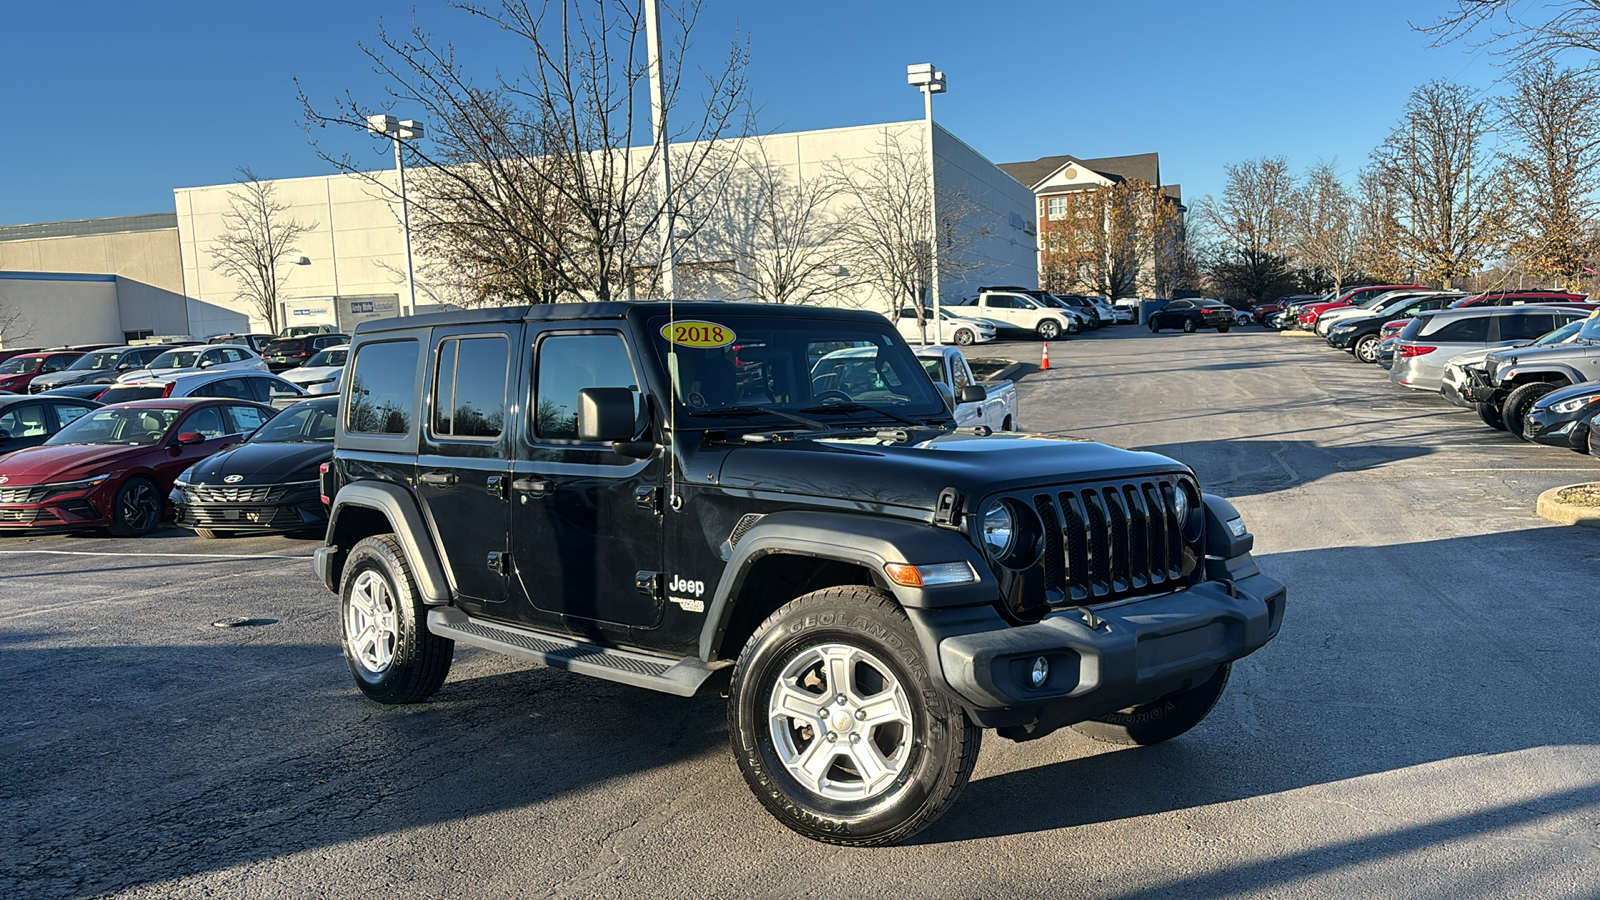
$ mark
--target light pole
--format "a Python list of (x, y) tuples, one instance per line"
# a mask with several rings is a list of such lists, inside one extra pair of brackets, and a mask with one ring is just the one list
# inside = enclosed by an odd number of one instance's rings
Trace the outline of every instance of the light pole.
[(401, 220), (405, 251), (408, 304), (404, 314), (415, 314), (416, 303), (414, 274), (404, 169), (401, 150), (401, 142), (407, 140), (421, 140), (424, 136), (424, 126), (415, 120), (398, 120), (393, 115), (375, 114), (367, 118), (369, 132), (392, 139), (394, 147), (401, 212)]
[(647, 59), (653, 140), (658, 158), (658, 186), (662, 196), (662, 212), (658, 227), (662, 257), (660, 273), (663, 299), (675, 300), (675, 224), (672, 198), (668, 140), (664, 99), (664, 77), (660, 30), (659, 0), (643, 0), (647, 34)]
[(938, 259), (938, 217), (936, 207), (936, 182), (934, 166), (932, 95), (946, 91), (946, 76), (929, 63), (911, 65), (907, 67), (908, 83), (919, 88), (924, 94), (929, 198), (930, 234), (929, 242), (930, 264), (930, 291), (935, 322), (935, 345), (942, 345), (942, 325)]

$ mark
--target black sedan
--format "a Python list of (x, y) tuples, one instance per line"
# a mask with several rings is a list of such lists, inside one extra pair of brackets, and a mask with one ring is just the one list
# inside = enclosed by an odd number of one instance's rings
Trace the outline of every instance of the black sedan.
[(1531, 442), (1570, 449), (1580, 453), (1587, 452), (1592, 419), (1600, 408), (1600, 382), (1587, 382), (1548, 393), (1538, 399), (1525, 415), (1523, 437)]
[(1215, 328), (1224, 334), (1235, 323), (1236, 314), (1233, 308), (1216, 300), (1204, 299), (1189, 300), (1176, 300), (1149, 315), (1148, 324), (1151, 332), (1157, 332), (1164, 328), (1180, 328), (1185, 332), (1191, 333), (1203, 328)]
[(89, 411), (98, 408), (101, 404), (92, 401), (67, 397), (12, 395), (0, 396), (0, 454), (40, 445), (59, 430)]
[(179, 476), (170, 495), (180, 525), (192, 528), (203, 538), (223, 537), (238, 532), (293, 532), (324, 528), (328, 513), (320, 496), (319, 467), (331, 457), (339, 397), (328, 396), (292, 404), (265, 424), (240, 445), (208, 457)]

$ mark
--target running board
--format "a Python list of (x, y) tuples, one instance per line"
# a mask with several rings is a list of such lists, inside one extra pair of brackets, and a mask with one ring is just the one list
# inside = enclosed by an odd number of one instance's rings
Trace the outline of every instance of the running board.
[(549, 667), (684, 697), (695, 696), (714, 675), (726, 670), (731, 663), (725, 661), (709, 664), (690, 656), (676, 660), (601, 646), (503, 623), (472, 618), (460, 609), (446, 607), (430, 609), (427, 623), (430, 632), (438, 636), (511, 656), (533, 660)]

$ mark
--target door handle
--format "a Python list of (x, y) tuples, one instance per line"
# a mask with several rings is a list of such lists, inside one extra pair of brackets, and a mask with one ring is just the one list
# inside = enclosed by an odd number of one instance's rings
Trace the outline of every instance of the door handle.
[(459, 480), (457, 475), (453, 473), (427, 473), (419, 476), (418, 481), (423, 484), (438, 485), (453, 485)]
[(550, 493), (554, 487), (549, 480), (522, 478), (512, 481), (512, 488), (517, 492), (523, 494), (542, 495)]

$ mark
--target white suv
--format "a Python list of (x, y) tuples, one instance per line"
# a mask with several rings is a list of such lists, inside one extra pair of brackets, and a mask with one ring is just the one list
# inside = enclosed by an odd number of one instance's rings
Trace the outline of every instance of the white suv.
[(212, 345), (196, 344), (171, 349), (154, 358), (144, 368), (118, 375), (117, 382), (147, 381), (153, 378), (169, 379), (173, 376), (198, 372), (239, 371), (268, 371), (267, 362), (248, 346), (225, 344)]

